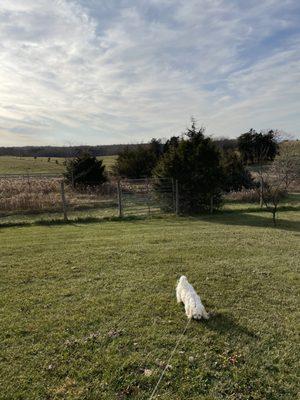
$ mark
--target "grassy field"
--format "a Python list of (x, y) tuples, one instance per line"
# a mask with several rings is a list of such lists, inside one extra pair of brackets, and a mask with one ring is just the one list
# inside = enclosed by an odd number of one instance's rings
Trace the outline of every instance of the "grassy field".
[(159, 389), (157, 399), (171, 400), (194, 399), (200, 400), (223, 399), (260, 400), (297, 399), (298, 354), (297, 319), (299, 279), (299, 253), (300, 213), (296, 206), (281, 212), (277, 228), (273, 228), (269, 214), (256, 211), (243, 205), (239, 208), (235, 205), (230, 212), (196, 218), (179, 218), (171, 217), (96, 223), (51, 224), (46, 226), (6, 227), (0, 229), (1, 304), (0, 308), (2, 327), (0, 334), (1, 351), (0, 372), (1, 399), (148, 399), (170, 354), (186, 324), (186, 320), (182, 306), (176, 304), (174, 288), (179, 274), (186, 274), (199, 293), (212, 316), (208, 322), (192, 322), (177, 349)]
[[(64, 158), (51, 158), (49, 163), (47, 157), (38, 157), (36, 160), (32, 157), (22, 157), (4, 156), (0, 156), (0, 174), (16, 174), (37, 173), (41, 173), (58, 174), (64, 172), (65, 168), (63, 164), (65, 160)], [(104, 156), (98, 158), (103, 160), (106, 167), (110, 170), (115, 161), (117, 156)]]

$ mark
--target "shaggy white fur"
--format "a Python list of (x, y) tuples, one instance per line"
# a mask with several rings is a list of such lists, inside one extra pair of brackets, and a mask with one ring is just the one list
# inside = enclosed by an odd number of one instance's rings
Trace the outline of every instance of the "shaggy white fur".
[(178, 282), (176, 289), (176, 295), (178, 303), (183, 302), (185, 309), (186, 314), (189, 319), (202, 319), (200, 318), (208, 319), (209, 316), (204, 307), (199, 296), (197, 294), (192, 285), (190, 284), (185, 276), (181, 276)]

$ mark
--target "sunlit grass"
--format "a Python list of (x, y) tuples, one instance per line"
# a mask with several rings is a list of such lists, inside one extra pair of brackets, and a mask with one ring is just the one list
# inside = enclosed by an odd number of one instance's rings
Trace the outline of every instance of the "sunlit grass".
[(1, 348), (0, 371), (1, 395), (3, 399), (148, 399), (167, 358), (186, 324), (183, 308), (175, 303), (174, 286), (180, 274), (185, 273), (201, 295), (204, 303), (214, 316), (206, 323), (191, 323), (174, 357), (159, 390), (160, 399), (296, 399), (298, 362), (297, 345), (297, 331), (299, 244), (299, 210), (281, 211), (277, 228), (272, 227), (271, 216), (265, 212), (244, 212), (244, 204), (229, 212), (190, 218), (167, 217), (150, 219), (96, 222), (84, 220), (65, 225), (13, 227), (0, 229), (1, 304)]
[[(64, 164), (65, 158), (61, 158), (51, 157), (49, 162), (47, 157), (37, 157), (35, 160), (34, 157), (24, 157), (4, 156), (0, 156), (0, 174), (31, 174), (35, 173), (48, 174), (59, 174), (64, 172), (65, 168)], [(102, 156), (98, 158), (103, 160), (104, 164), (107, 168), (109, 172), (115, 161), (117, 156)]]

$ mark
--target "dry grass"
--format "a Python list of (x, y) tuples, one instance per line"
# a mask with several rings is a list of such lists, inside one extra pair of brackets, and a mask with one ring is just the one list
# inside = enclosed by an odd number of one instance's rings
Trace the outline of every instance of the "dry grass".
[(259, 193), (257, 189), (243, 189), (245, 190), (237, 191), (233, 191), (227, 194), (226, 196), (226, 200), (239, 202), (254, 203), (259, 203), (260, 197), (259, 198)]
[[(0, 178), (0, 212), (33, 211), (57, 211), (61, 209), (62, 205), (60, 186), (61, 178), (54, 178), (48, 179), (43, 177), (39, 178)], [(67, 185), (65, 189), (67, 202), (70, 209), (90, 208), (94, 208), (110, 200), (113, 201), (116, 199), (116, 190), (114, 185), (106, 184), (101, 187), (93, 187), (86, 190), (82, 188), (76, 191)]]
[(1, 198), (0, 203), (0, 211), (14, 211), (41, 210), (58, 209), (61, 205), (61, 198), (59, 190), (59, 179), (44, 179), (36, 178), (32, 179), (14, 178), (2, 178), (0, 181), (0, 194)]
[[(233, 191), (227, 194), (226, 193), (225, 199), (230, 202), (247, 203), (255, 203), (259, 204), (260, 200), (260, 194), (258, 189), (243, 189), (245, 190), (237, 191)], [(286, 198), (288, 195), (287, 191), (284, 190), (280, 190), (278, 194), (279, 195), (281, 199)]]

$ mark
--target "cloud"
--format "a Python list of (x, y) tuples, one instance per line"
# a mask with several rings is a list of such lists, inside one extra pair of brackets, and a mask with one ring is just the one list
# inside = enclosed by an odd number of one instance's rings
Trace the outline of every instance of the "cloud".
[(297, 24), (300, 12), (297, 1), (254, 0), (250, 2), (217, 0), (147, 0), (135, 1), (125, 0), (95, 1), (55, 0), (51, 2), (44, 0), (1, 0), (0, 12), (0, 141), (11, 144), (119, 143), (147, 140), (152, 137), (163, 137), (182, 133), (192, 114), (202, 124), (207, 125), (209, 134), (235, 136), (252, 127), (259, 129), (279, 128), (300, 136), (300, 119), (297, 112), (300, 105), (300, 51), (300, 31)]

